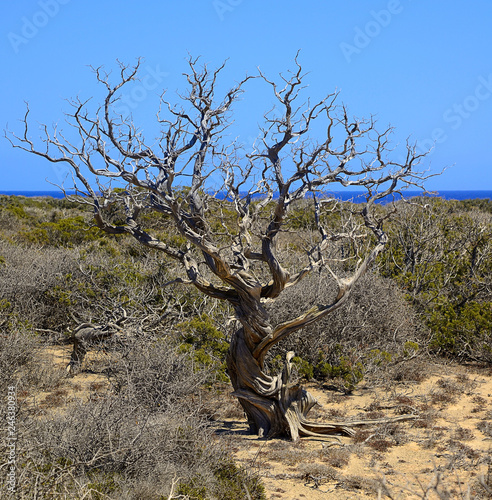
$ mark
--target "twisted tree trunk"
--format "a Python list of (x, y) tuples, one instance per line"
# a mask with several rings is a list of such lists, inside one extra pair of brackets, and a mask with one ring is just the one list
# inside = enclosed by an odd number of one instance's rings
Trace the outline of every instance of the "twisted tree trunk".
[[(251, 77), (245, 77), (219, 100), (214, 96), (217, 78), (223, 66), (213, 72), (197, 67), (197, 60), (189, 59), (190, 72), (186, 76), (189, 92), (181, 97), (186, 106), (174, 105), (161, 99), (164, 116), (157, 115), (161, 136), (155, 148), (151, 149), (137, 126), (114, 110), (121, 88), (136, 79), (139, 63), (133, 68), (121, 65), (118, 83), (113, 84), (102, 68), (94, 69), (98, 82), (106, 88), (106, 97), (94, 115), (79, 98), (73, 101), (69, 122), (78, 132), (79, 148), (55, 131), (51, 134), (46, 126), (43, 148), (38, 148), (30, 138), (27, 106), (22, 135), (12, 134), (11, 145), (55, 163), (64, 162), (72, 169), (77, 195), (72, 199), (92, 206), (95, 224), (107, 234), (129, 234), (143, 245), (161, 252), (174, 261), (187, 276), (171, 281), (194, 285), (202, 293), (232, 305), (242, 326), (233, 337), (227, 357), (227, 364), (234, 391), (246, 413), (251, 429), (263, 437), (288, 434), (293, 438), (338, 433), (352, 435), (351, 427), (375, 421), (319, 424), (308, 421), (307, 414), (317, 401), (290, 379), (292, 353), (287, 353), (284, 371), (274, 377), (264, 372), (264, 359), (270, 348), (292, 333), (324, 317), (345, 302), (354, 283), (365, 273), (388, 241), (382, 226), (391, 213), (381, 214), (375, 203), (409, 186), (419, 187), (427, 176), (413, 169), (425, 155), (408, 142), (404, 162), (388, 160), (390, 128), (377, 133), (373, 120), (349, 119), (346, 108), (335, 106), (336, 93), (312, 105), (297, 105), (296, 100), (304, 87), (302, 69), (296, 57), (296, 69), (278, 86), (260, 72), (259, 77), (271, 87), (281, 111), (265, 114), (265, 127), (260, 127), (259, 146), (241, 160), (242, 151), (234, 140), (232, 144), (224, 144), (231, 108), (243, 91), (243, 86)], [(325, 267), (337, 284), (338, 292), (333, 302), (315, 305), (292, 320), (273, 326), (263, 305), (264, 300), (275, 300), (286, 287), (295, 285), (311, 271)], [(283, 268), (276, 246), (293, 204), (312, 198), (317, 236), (306, 251), (305, 267), (292, 276)], [(360, 209), (348, 208), (348, 219), (341, 216), (338, 230), (324, 223), (322, 216), (332, 214), (338, 204), (334, 199), (317, 199), (332, 190), (330, 186), (359, 187), (367, 193)], [(165, 235), (162, 240), (146, 231), (141, 217), (149, 209), (172, 226), (186, 242), (186, 247)], [(353, 248), (349, 257), (340, 255), (341, 261), (355, 263), (351, 277), (338, 277), (329, 266), (331, 247), (336, 253), (339, 242), (346, 242)], [(106, 330), (90, 328), (76, 334), (73, 363), (81, 362), (85, 340), (107, 334)], [(311, 126), (317, 119), (324, 120), (326, 135), (319, 140), (311, 136)], [(116, 205), (124, 209), (126, 220), (116, 222), (112, 208)], [(257, 264), (270, 273), (262, 284), (256, 277)], [(226, 193), (228, 199), (219, 201), (208, 192), (212, 186), (215, 193)], [(124, 181), (125, 190), (115, 190), (111, 181)], [(237, 228), (226, 211), (237, 214)], [(222, 188), (215, 185), (221, 174), (224, 180)], [(403, 420), (414, 416), (402, 416), (390, 420)]]
[(246, 414), (251, 432), (261, 437), (272, 437), (280, 435), (289, 435), (294, 441), (303, 436), (316, 436), (330, 434), (354, 435), (350, 424), (326, 423), (322, 424), (311, 422), (305, 417), (317, 402), (315, 398), (300, 386), (291, 382), (292, 365), (291, 360), (295, 354), (291, 351), (287, 353), (283, 371), (274, 377), (264, 372), (264, 358), (268, 347), (264, 350), (257, 348), (269, 339), (273, 339), (273, 329), (269, 322), (268, 314), (260, 302), (255, 300), (250, 296), (248, 301), (244, 301), (237, 308), (236, 313), (243, 326), (233, 335), (227, 357), (227, 368), (234, 390), (233, 395), (237, 397)]
[(331, 305), (322, 309), (313, 308), (302, 316), (273, 328), (270, 322), (268, 313), (255, 293), (240, 293), (241, 299), (236, 306), (236, 316), (242, 325), (232, 337), (226, 360), (228, 373), (234, 390), (233, 394), (238, 400), (245, 412), (251, 432), (263, 437), (288, 436), (295, 441), (304, 436), (323, 437), (334, 434), (350, 436), (354, 435), (353, 427), (370, 424), (393, 422), (415, 419), (417, 415), (405, 415), (374, 420), (339, 422), (312, 422), (307, 417), (309, 411), (317, 404), (317, 400), (301, 386), (291, 380), (293, 351), (289, 351), (286, 355), (284, 368), (282, 372), (276, 375), (270, 375), (265, 372), (264, 360), (267, 352), (273, 345), (293, 331), (307, 325), (341, 306), (349, 296), (350, 286)]

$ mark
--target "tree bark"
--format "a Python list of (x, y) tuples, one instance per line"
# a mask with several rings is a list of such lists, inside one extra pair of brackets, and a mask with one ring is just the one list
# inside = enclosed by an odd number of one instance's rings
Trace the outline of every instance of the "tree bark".
[(234, 390), (233, 395), (237, 397), (246, 414), (251, 433), (256, 433), (260, 437), (266, 437), (270, 438), (282, 435), (289, 435), (294, 441), (303, 436), (317, 436), (329, 434), (344, 434), (350, 436), (354, 433), (348, 424), (328, 423), (318, 424), (307, 420), (307, 414), (317, 402), (315, 398), (300, 386), (291, 382), (290, 378), (292, 366), (291, 361), (294, 354), (291, 350), (287, 355), (285, 368), (282, 373), (276, 376), (267, 375), (248, 349), (243, 327), (236, 332), (231, 342), (227, 358), (228, 371)]
[[(234, 390), (233, 394), (238, 400), (246, 415), (250, 431), (265, 439), (280, 436), (288, 436), (294, 441), (304, 436), (321, 437), (336, 435), (354, 436), (353, 427), (384, 422), (392, 422), (415, 419), (417, 415), (405, 415), (377, 420), (365, 421), (331, 422), (314, 422), (307, 418), (309, 411), (317, 404), (317, 400), (300, 385), (291, 380), (293, 351), (289, 351), (286, 355), (283, 371), (275, 376), (266, 373), (264, 363), (265, 353), (275, 343), (276, 337), (286, 325), (272, 329), (268, 314), (260, 300), (255, 300), (252, 295), (247, 295), (236, 307), (236, 315), (242, 325), (234, 334), (231, 340), (226, 360), (228, 373)], [(326, 308), (325, 313), (332, 310), (345, 302), (339, 300), (330, 308)], [(309, 323), (309, 315), (302, 315), (303, 321)], [(291, 323), (299, 325), (299, 317)]]
[(235, 332), (231, 341), (227, 357), (227, 368), (234, 390), (233, 395), (237, 397), (246, 414), (250, 431), (261, 437), (273, 437), (281, 435), (289, 435), (294, 441), (303, 436), (322, 436), (328, 434), (354, 435), (349, 424), (327, 423), (320, 424), (308, 421), (306, 417), (309, 412), (317, 403), (316, 399), (299, 385), (292, 383), (291, 379), (292, 365), (291, 360), (294, 355), (293, 351), (287, 352), (284, 369), (280, 374), (273, 376), (264, 372), (264, 354), (254, 356), (258, 345), (268, 337), (272, 336), (272, 328), (268, 320), (268, 315), (260, 302), (252, 300), (238, 307), (236, 313), (243, 326)]

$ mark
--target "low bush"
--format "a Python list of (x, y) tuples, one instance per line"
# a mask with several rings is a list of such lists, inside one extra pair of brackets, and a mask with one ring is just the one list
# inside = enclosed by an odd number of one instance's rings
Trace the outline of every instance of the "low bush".
[(213, 369), (220, 381), (226, 382), (229, 380), (226, 374), (226, 367), (225, 358), (229, 345), (224, 334), (217, 329), (211, 317), (204, 313), (187, 321), (179, 323), (176, 327), (182, 336), (180, 350), (191, 354), (195, 362), (199, 365)]
[(461, 358), (475, 359), (492, 362), (492, 302), (479, 303), (474, 301), (467, 302), (460, 307), (445, 299), (441, 299), (429, 313), (427, 321), (432, 334), (430, 345), (431, 349), (443, 355)]
[[(409, 304), (405, 300), (402, 292), (389, 280), (381, 277), (374, 273), (368, 273), (356, 284), (347, 303), (320, 321), (295, 333), (272, 349), (269, 361), (272, 371), (281, 370), (281, 353), (291, 349), (297, 354), (293, 360), (299, 374), (308, 379), (313, 378), (320, 380), (334, 380), (342, 390), (351, 392), (362, 379), (365, 373), (373, 373), (384, 370), (394, 362), (403, 360), (414, 356), (421, 346), (425, 346), (427, 341), (427, 333)], [(297, 286), (287, 289), (270, 308), (270, 313), (275, 324), (292, 318), (292, 310), (298, 315), (309, 309), (313, 304), (322, 303), (329, 304), (336, 292), (334, 284), (323, 276), (314, 275), (306, 279)]]
[(123, 347), (117, 337), (106, 343), (119, 344), (120, 351), (117, 364), (112, 373), (112, 381), (117, 392), (134, 401), (138, 406), (146, 408), (151, 412), (158, 412), (173, 408), (175, 404), (188, 408), (190, 412), (198, 411), (195, 397), (200, 393), (200, 388), (208, 382), (214, 375), (202, 365), (197, 365), (187, 354), (182, 352), (176, 339), (162, 338), (147, 339), (136, 337), (125, 340)]
[(83, 216), (74, 217), (61, 219), (54, 222), (44, 222), (37, 224), (34, 228), (22, 231), (19, 235), (21, 241), (29, 244), (46, 245), (57, 247), (73, 247), (89, 241), (94, 241), (100, 239), (104, 233), (96, 227), (91, 227), (85, 220)]
[(79, 274), (76, 251), (67, 249), (24, 247), (0, 240), (0, 253), (5, 261), (0, 267), (0, 279), (2, 286), (0, 293), (0, 326), (14, 332), (17, 327), (23, 326), (29, 328), (51, 328), (66, 327), (70, 322), (69, 280), (75, 280)]
[[(209, 374), (195, 367), (187, 354), (179, 353), (176, 348), (161, 339), (140, 339), (133, 337), (125, 343), (120, 343), (118, 361), (114, 370), (113, 390), (86, 401), (78, 401), (64, 410), (32, 419), (21, 406), (17, 421), (19, 432), (17, 447), (17, 493), (20, 498), (70, 498), (115, 499), (168, 498), (171, 492), (201, 498), (248, 499), (265, 500), (263, 488), (256, 478), (234, 464), (224, 447), (224, 442), (215, 439), (200, 397), (200, 389), (207, 380)], [(6, 486), (1, 485), (0, 494), (6, 498)], [(0, 453), (6, 452), (2, 443)]]
[(36, 353), (39, 347), (39, 342), (33, 335), (22, 331), (18, 331), (15, 333), (4, 333), (0, 334), (0, 373), (3, 374), (0, 378), (0, 392), (3, 396), (7, 391), (7, 387), (13, 385), (17, 386), (19, 383), (19, 374), (24, 370), (32, 365), (35, 359)]
[(404, 290), (407, 299), (429, 328), (431, 333), (430, 349), (436, 354), (461, 360), (476, 360), (491, 362), (492, 298), (492, 217), (490, 211), (490, 200), (471, 200), (459, 201), (426, 198), (411, 204), (400, 203), (397, 208), (400, 213), (388, 226), (389, 241), (387, 251), (379, 258), (381, 274), (391, 278)]

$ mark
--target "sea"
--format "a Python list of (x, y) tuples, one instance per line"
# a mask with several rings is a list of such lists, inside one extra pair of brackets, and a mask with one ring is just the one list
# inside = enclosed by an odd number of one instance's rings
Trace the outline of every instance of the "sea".
[[(486, 199), (492, 200), (492, 190), (439, 190), (427, 193), (424, 196), (440, 197), (447, 200)], [(60, 199), (64, 197), (63, 191), (6, 191), (0, 190), (0, 195), (32, 197), (50, 197)], [(364, 193), (361, 191), (334, 191), (325, 194), (328, 196), (345, 201), (351, 200), (355, 202), (364, 200)], [(405, 199), (423, 195), (421, 191), (415, 191), (409, 190), (403, 192), (402, 195)], [(400, 195), (395, 195), (383, 200), (383, 203), (399, 199)]]

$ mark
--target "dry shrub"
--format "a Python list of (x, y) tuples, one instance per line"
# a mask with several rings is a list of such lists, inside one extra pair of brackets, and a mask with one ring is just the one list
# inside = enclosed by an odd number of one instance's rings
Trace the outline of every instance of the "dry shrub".
[[(391, 280), (383, 278), (374, 273), (367, 273), (355, 286), (346, 304), (323, 319), (295, 333), (272, 349), (270, 354), (271, 358), (290, 350), (307, 362), (314, 366), (318, 363), (322, 352), (323, 360), (333, 365), (339, 365), (342, 358), (355, 358), (363, 363), (365, 371), (370, 370), (374, 371), (391, 364), (392, 360), (403, 354), (407, 341), (419, 345), (425, 344), (425, 333), (412, 309), (405, 300), (402, 293)], [(269, 310), (275, 324), (299, 315), (317, 303), (331, 303), (336, 291), (333, 281), (328, 277), (316, 274), (301, 281), (297, 286), (286, 289)], [(408, 374), (401, 377), (407, 378)]]
[(9, 325), (24, 325), (39, 328), (54, 328), (67, 326), (67, 322), (70, 303), (65, 286), (65, 276), (77, 274), (78, 268), (76, 253), (72, 250), (61, 248), (41, 248), (17, 246), (0, 239), (0, 255), (3, 259), (3, 263), (0, 267), (0, 280), (2, 287), (0, 298), (0, 325), (5, 328)]
[(476, 396), (473, 396), (472, 401), (474, 404), (474, 406), (471, 411), (473, 413), (478, 413), (484, 411), (487, 407), (487, 400), (483, 397), (478, 395), (474, 395)]
[[(454, 473), (447, 476), (443, 474), (437, 467), (433, 472), (433, 478), (429, 481), (423, 482), (415, 478), (418, 485), (412, 487), (409, 483), (407, 476), (402, 474), (398, 480), (393, 479), (390, 485), (384, 476), (379, 481), (377, 487), (378, 498), (399, 499), (404, 499), (408, 498), (426, 500), (431, 499), (452, 500), (477, 500), (490, 498), (491, 489), (489, 490), (483, 478), (479, 478), (475, 485), (466, 484)], [(427, 472), (432, 472), (430, 468)]]
[(349, 490), (361, 490), (366, 491), (370, 493), (377, 493), (379, 489), (377, 481), (364, 477), (356, 475), (347, 475), (339, 478), (340, 484), (344, 489)]
[(349, 464), (350, 458), (350, 451), (345, 448), (323, 447), (320, 454), (322, 460), (332, 467), (341, 468)]
[[(135, 340), (122, 347), (121, 358), (117, 366), (115, 389), (86, 402), (76, 401), (62, 412), (32, 419), (22, 408), (18, 416), (18, 482), (17, 492), (20, 498), (108, 498), (121, 499), (168, 498), (174, 484), (174, 491), (194, 492), (196, 484), (209, 497), (228, 498), (223, 489), (236, 489), (241, 492), (245, 483), (253, 500), (263, 498), (262, 488), (254, 478), (232, 464), (222, 441), (216, 439), (200, 402), (199, 389), (208, 379), (208, 374), (192, 366), (189, 355), (181, 354), (172, 346), (161, 341)], [(0, 496), (7, 493), (0, 486)]]
[(65, 406), (67, 402), (68, 398), (68, 391), (65, 389), (57, 389), (46, 396), (40, 404), (41, 407), (50, 408)]
[(135, 337), (129, 339), (124, 346), (118, 362), (114, 368), (112, 380), (117, 390), (133, 400), (138, 404), (152, 411), (159, 411), (160, 409), (171, 408), (176, 404), (188, 406), (192, 409), (202, 406), (199, 396), (200, 388), (211, 380), (212, 374), (201, 366), (194, 365), (192, 357), (189, 353), (179, 353), (177, 348), (167, 339), (141, 339)]
[(481, 452), (459, 441), (452, 439), (447, 439), (443, 446), (438, 447), (438, 451), (449, 453), (447, 468), (451, 470), (460, 469), (466, 469), (475, 468), (479, 462), (481, 457)]
[(0, 377), (0, 391), (5, 394), (8, 385), (18, 385), (21, 372), (25, 371), (29, 372), (29, 366), (33, 363), (39, 343), (35, 337), (23, 331), (18, 331), (14, 333), (4, 333), (0, 334), (0, 373), (4, 375)]
[(462, 426), (458, 426), (454, 431), (452, 437), (453, 440), (460, 441), (466, 441), (473, 440), (475, 437), (473, 433), (470, 429), (461, 427)]
[[(0, 334), (0, 375), (0, 390), (2, 394), (6, 394), (8, 386), (16, 386), (15, 392), (20, 400), (38, 390), (50, 390), (55, 389), (61, 384), (65, 374), (64, 370), (53, 364), (50, 360), (42, 359), (41, 354), (43, 345), (38, 337), (23, 329), (19, 329), (10, 333)], [(3, 406), (0, 411), (4, 411)]]
[(388, 378), (397, 382), (423, 382), (430, 374), (429, 363), (429, 359), (414, 358), (412, 359), (404, 360), (388, 367)]
[(178, 406), (159, 412), (151, 413), (140, 407), (134, 400), (111, 396), (107, 396), (84, 404), (80, 403), (71, 408), (65, 415), (40, 422), (29, 438), (43, 444), (41, 448), (32, 449), (30, 459), (37, 468), (62, 461), (73, 466), (71, 472), (81, 478), (99, 470), (103, 473), (122, 476), (118, 480), (128, 479), (132, 481), (154, 477), (156, 490), (165, 488), (174, 475), (190, 477), (199, 472), (206, 473), (209, 468), (206, 464), (216, 462), (221, 456), (221, 452), (210, 438), (210, 433), (204, 420)]
[(425, 438), (422, 442), (423, 448), (428, 449), (433, 449), (442, 443), (443, 438), (446, 436), (445, 430), (448, 429), (437, 426), (427, 426), (419, 425), (420, 428), (425, 428), (426, 430), (425, 434)]
[(308, 483), (313, 482), (316, 489), (319, 485), (325, 482), (330, 481), (337, 480), (339, 475), (337, 471), (332, 467), (328, 465), (316, 463), (303, 463), (298, 466), (298, 471), (302, 479)]
[(353, 439), (355, 443), (358, 443), (366, 445), (379, 452), (383, 453), (394, 446), (398, 446), (407, 442), (408, 441), (408, 437), (404, 429), (403, 429), (398, 425), (389, 423), (385, 423), (378, 426), (377, 429), (358, 429)]
[(488, 420), (482, 420), (476, 424), (476, 428), (481, 432), (488, 438), (492, 438), (492, 421)]
[(275, 447), (277, 449), (272, 449), (268, 454), (268, 458), (277, 462), (287, 465), (294, 466), (301, 463), (308, 461), (312, 461), (316, 459), (316, 452), (308, 452), (294, 445), (287, 443), (286, 442), (284, 446)]
[(436, 381), (437, 389), (433, 388), (430, 393), (430, 400), (432, 404), (437, 404), (444, 405), (451, 404), (455, 403), (457, 399), (461, 393), (462, 389), (462, 384), (459, 383), (448, 378), (442, 378)]
[[(177, 293), (160, 289), (155, 286), (173, 279), (172, 268), (165, 266), (155, 253), (149, 252), (137, 259), (132, 256), (130, 245), (121, 244), (117, 251), (112, 247), (117, 245), (111, 240), (82, 244), (72, 249), (59, 247), (23, 246), (0, 239), (0, 281), (2, 285), (0, 292), (0, 327), (11, 328), (22, 325), (42, 333), (50, 329), (57, 340), (65, 340), (63, 332), (80, 322), (105, 323), (115, 320), (115, 315), (121, 315), (120, 306), (125, 305), (129, 316), (134, 318), (134, 323), (146, 317), (149, 324), (155, 323), (166, 308), (166, 304), (171, 298), (175, 301)], [(172, 316), (174, 311), (169, 310), (166, 314), (166, 321)]]

